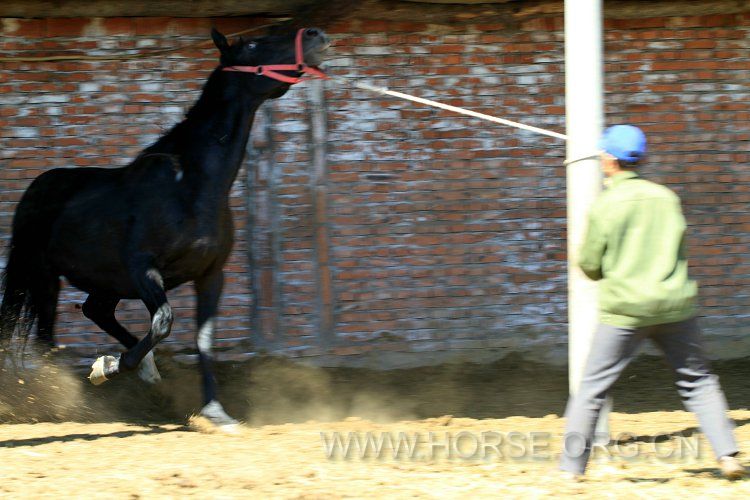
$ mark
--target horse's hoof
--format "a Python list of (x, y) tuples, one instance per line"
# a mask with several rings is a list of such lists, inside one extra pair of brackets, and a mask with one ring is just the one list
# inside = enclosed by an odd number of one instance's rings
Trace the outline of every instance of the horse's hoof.
[(150, 351), (142, 360), (139, 365), (137, 371), (139, 378), (148, 383), (155, 384), (161, 381), (161, 377), (155, 363), (153, 351)]
[(218, 425), (214, 423), (206, 417), (199, 415), (192, 415), (188, 421), (188, 427), (194, 431), (206, 434), (215, 434), (219, 433), (235, 435), (240, 434), (241, 430), (240, 424), (232, 424)]
[(218, 401), (212, 401), (204, 406), (200, 412), (200, 416), (206, 419), (219, 430), (230, 433), (235, 433), (239, 431), (239, 422), (227, 415), (222, 406)]
[(241, 424), (238, 423), (234, 424), (227, 424), (218, 426), (218, 428), (219, 432), (232, 435), (236, 435), (240, 434), (240, 425)]
[(117, 373), (119, 365), (119, 357), (108, 356), (99, 356), (92, 366), (92, 370), (89, 376), (89, 379), (93, 385), (100, 385), (109, 379), (109, 378)]

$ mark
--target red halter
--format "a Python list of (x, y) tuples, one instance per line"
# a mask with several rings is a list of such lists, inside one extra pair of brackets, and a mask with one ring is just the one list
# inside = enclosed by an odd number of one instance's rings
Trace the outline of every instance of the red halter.
[(315, 77), (327, 79), (328, 77), (321, 71), (308, 65), (304, 61), (304, 57), (302, 39), (303, 34), (307, 28), (303, 28), (297, 31), (295, 42), (296, 60), (295, 64), (284, 64), (253, 66), (229, 66), (222, 68), (225, 71), (230, 71), (252, 73), (264, 76), (287, 83), (294, 84), (301, 82), (304, 79), (300, 77), (291, 77), (277, 72), (280, 71), (297, 71)]

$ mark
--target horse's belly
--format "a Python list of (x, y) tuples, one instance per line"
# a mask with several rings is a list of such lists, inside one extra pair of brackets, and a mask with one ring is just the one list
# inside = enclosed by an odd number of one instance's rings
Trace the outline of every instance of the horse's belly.
[(74, 247), (67, 245), (51, 245), (49, 254), (52, 264), (57, 274), (64, 276), (73, 286), (87, 292), (92, 293), (98, 291), (110, 293), (115, 290), (122, 291), (128, 291), (132, 288), (129, 277), (123, 266), (116, 264), (118, 257), (110, 254), (104, 249), (98, 253), (96, 244), (89, 247), (85, 245)]
[(110, 279), (106, 276), (101, 276), (96, 279), (92, 279), (90, 275), (83, 276), (68, 272), (62, 275), (71, 285), (80, 290), (89, 294), (105, 295), (122, 299), (136, 299), (140, 297), (134, 286), (128, 282), (120, 279), (114, 278)]
[[(88, 293), (103, 293), (121, 298), (140, 298), (139, 294), (129, 270), (121, 261), (119, 257), (114, 259), (98, 258), (90, 255), (76, 256), (64, 253), (64, 257), (56, 267), (59, 273), (63, 276), (75, 287)], [(160, 272), (166, 290), (170, 290), (195, 279), (203, 275), (209, 266), (204, 260), (192, 258), (186, 256), (166, 264), (155, 263), (154, 267)], [(69, 264), (74, 262), (86, 263), (84, 266)]]
[(196, 242), (192, 243), (188, 249), (172, 259), (165, 259), (164, 263), (158, 267), (161, 273), (167, 289), (172, 289), (186, 282), (198, 279), (206, 274), (216, 267), (222, 265), (226, 253), (217, 242), (202, 242), (199, 238)]
[(128, 268), (133, 258), (136, 263), (140, 258), (138, 254), (151, 256), (154, 261), (148, 265), (160, 272), (166, 289), (171, 289), (189, 281), (194, 281), (224, 263), (231, 245), (231, 233), (219, 231), (198, 232), (186, 225), (172, 224), (157, 226), (141, 215), (130, 221), (120, 213), (104, 212), (95, 217), (89, 217), (86, 224), (76, 224), (81, 218), (80, 210), (72, 210), (59, 218), (48, 250), (57, 271), (68, 279), (74, 286), (90, 293), (97, 291), (124, 298), (139, 297), (132, 275), (133, 270)]

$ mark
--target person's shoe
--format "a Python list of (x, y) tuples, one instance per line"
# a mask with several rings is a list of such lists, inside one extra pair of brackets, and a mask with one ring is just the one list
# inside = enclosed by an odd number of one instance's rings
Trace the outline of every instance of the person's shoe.
[(745, 469), (736, 457), (732, 456), (724, 456), (719, 459), (719, 464), (722, 475), (727, 479), (732, 480), (736, 480), (742, 478), (745, 474)]

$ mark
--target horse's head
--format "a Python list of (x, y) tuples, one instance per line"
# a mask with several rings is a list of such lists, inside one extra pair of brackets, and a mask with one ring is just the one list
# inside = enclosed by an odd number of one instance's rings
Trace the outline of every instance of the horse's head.
[(250, 75), (239, 76), (253, 79), (253, 92), (266, 95), (271, 98), (281, 97), (288, 89), (290, 84), (262, 74), (268, 74), (267, 67), (278, 74), (291, 77), (298, 77), (302, 72), (298, 69), (274, 69), (273, 66), (288, 65), (295, 68), (300, 61), (309, 66), (316, 67), (323, 61), (323, 54), (330, 45), (329, 39), (320, 28), (307, 28), (291, 35), (271, 36), (255, 38), (239, 38), (230, 44), (224, 35), (214, 28), (212, 32), (212, 39), (221, 53), (220, 64), (226, 68), (260, 68), (256, 74), (252, 70)]

